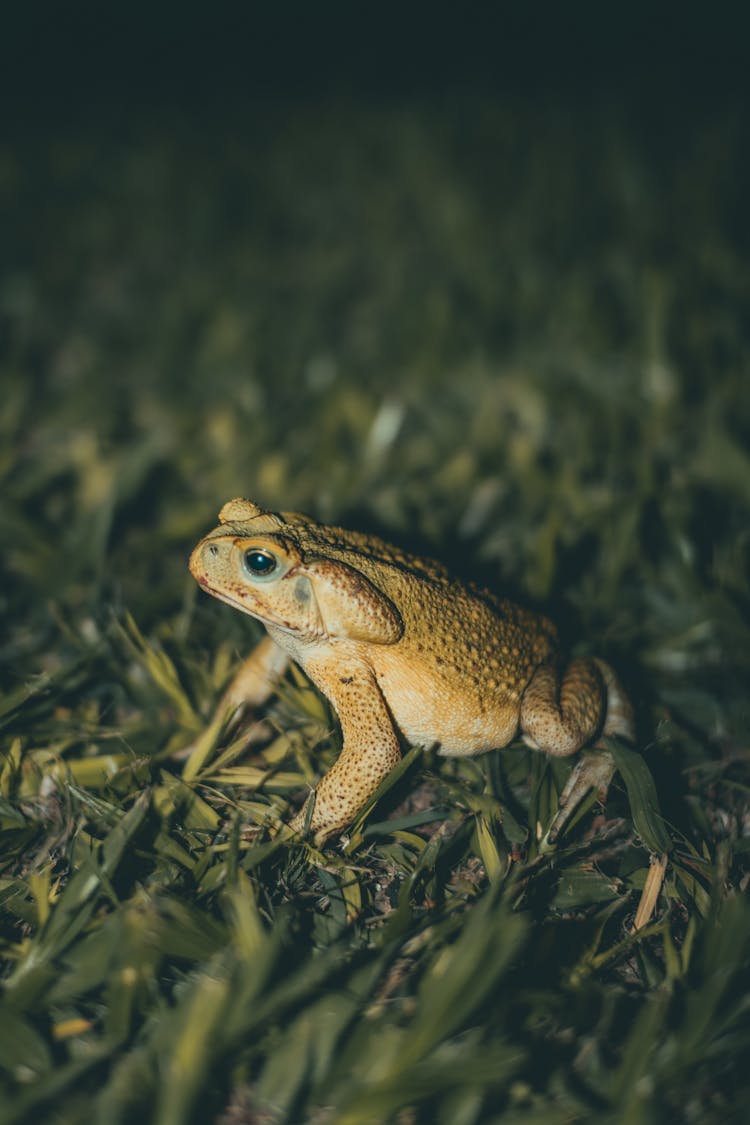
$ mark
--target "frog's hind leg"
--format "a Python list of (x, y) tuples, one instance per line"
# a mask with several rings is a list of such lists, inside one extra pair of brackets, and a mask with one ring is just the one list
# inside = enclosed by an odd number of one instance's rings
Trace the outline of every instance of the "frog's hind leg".
[(567, 756), (593, 743), (581, 756), (573, 769), (559, 798), (558, 809), (545, 837), (545, 843), (553, 843), (567, 820), (589, 790), (595, 788), (600, 800), (604, 801), (615, 769), (614, 759), (602, 742), (605, 737), (615, 735), (634, 740), (634, 724), (631, 706), (611, 667), (603, 661), (584, 658), (571, 661), (561, 678), (556, 668), (546, 665), (537, 669), (524, 694), (521, 709), (521, 731), (527, 744), (554, 756)]

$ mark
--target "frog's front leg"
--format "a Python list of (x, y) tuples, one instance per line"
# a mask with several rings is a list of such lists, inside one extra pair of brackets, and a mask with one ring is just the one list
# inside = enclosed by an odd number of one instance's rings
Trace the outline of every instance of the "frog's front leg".
[(180, 758), (204, 763), (207, 756), (215, 746), (222, 732), (234, 725), (246, 709), (254, 709), (266, 702), (289, 663), (289, 656), (277, 646), (270, 636), (266, 635), (243, 662), (216, 706), (208, 725), (193, 741), (178, 752)]
[(614, 759), (607, 749), (593, 740), (612, 735), (634, 740), (634, 726), (632, 708), (612, 669), (604, 661), (582, 658), (571, 662), (561, 675), (555, 666), (543, 665), (536, 670), (522, 697), (520, 725), (523, 737), (529, 746), (555, 756), (567, 756), (594, 742), (590, 750), (586, 750), (575, 765), (559, 798), (558, 810), (546, 834), (546, 841), (552, 844), (569, 817), (589, 790), (595, 788), (600, 799), (604, 800), (615, 769)]
[(288, 666), (290, 658), (274, 641), (270, 636), (266, 635), (255, 647), (241, 665), (217, 705), (215, 717), (223, 722), (232, 722), (242, 710), (260, 707), (268, 700)]
[[(309, 828), (318, 844), (348, 825), (376, 791), (401, 756), (398, 736), (380, 690), (370, 669), (362, 664), (343, 670), (339, 663), (335, 672), (320, 667), (306, 667), (306, 671), (331, 702), (339, 717), (343, 742), (342, 750), (335, 764), (319, 782), (313, 796), (314, 804)], [(307, 802), (289, 824), (298, 833), (304, 830), (307, 817)]]

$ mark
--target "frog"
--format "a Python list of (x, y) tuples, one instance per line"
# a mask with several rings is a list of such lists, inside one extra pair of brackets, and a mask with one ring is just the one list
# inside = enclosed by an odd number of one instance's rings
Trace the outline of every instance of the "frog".
[(555, 759), (579, 755), (558, 798), (558, 808), (542, 840), (551, 848), (574, 810), (592, 789), (603, 803), (616, 766), (607, 742), (610, 736), (635, 741), (633, 707), (612, 666), (593, 656), (565, 657), (551, 619), (472, 582), (456, 578), (441, 562), (411, 554), (374, 535), (327, 525), (299, 512), (267, 510), (251, 500), (238, 497), (222, 505), (218, 525), (200, 540), (190, 555), (189, 569), (203, 591), (261, 622), (266, 634), (240, 666), (220, 700), (218, 711), (228, 722), (267, 703), (293, 661), (333, 706), (341, 731), (341, 753), (288, 824), (294, 834), (309, 833), (320, 847), (347, 829), (401, 760), (403, 746), (436, 746), (438, 755), (461, 758), (504, 748), (517, 740)]

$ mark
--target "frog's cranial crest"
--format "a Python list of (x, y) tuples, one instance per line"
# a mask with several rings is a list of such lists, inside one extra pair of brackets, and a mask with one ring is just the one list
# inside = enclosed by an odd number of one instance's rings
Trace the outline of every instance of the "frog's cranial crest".
[(242, 498), (236, 498), (223, 505), (219, 513), (219, 520), (222, 528), (230, 527), (236, 529), (239, 534), (250, 534), (277, 530), (284, 525), (284, 520), (278, 514), (265, 510), (250, 500)]
[(242, 498), (236, 498), (225, 503), (219, 513), (219, 524), (227, 524), (242, 523), (254, 519), (259, 516), (269, 514), (250, 500)]

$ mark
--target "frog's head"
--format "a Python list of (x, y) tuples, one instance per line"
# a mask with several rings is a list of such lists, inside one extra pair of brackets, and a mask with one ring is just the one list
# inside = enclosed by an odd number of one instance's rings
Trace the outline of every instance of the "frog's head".
[(403, 630), (402, 619), (390, 600), (354, 567), (315, 548), (314, 521), (295, 513), (271, 513), (244, 499), (235, 499), (224, 505), (219, 515), (220, 524), (198, 543), (189, 560), (190, 571), (205, 592), (266, 623), (304, 640), (345, 639), (388, 645), (399, 639)]

